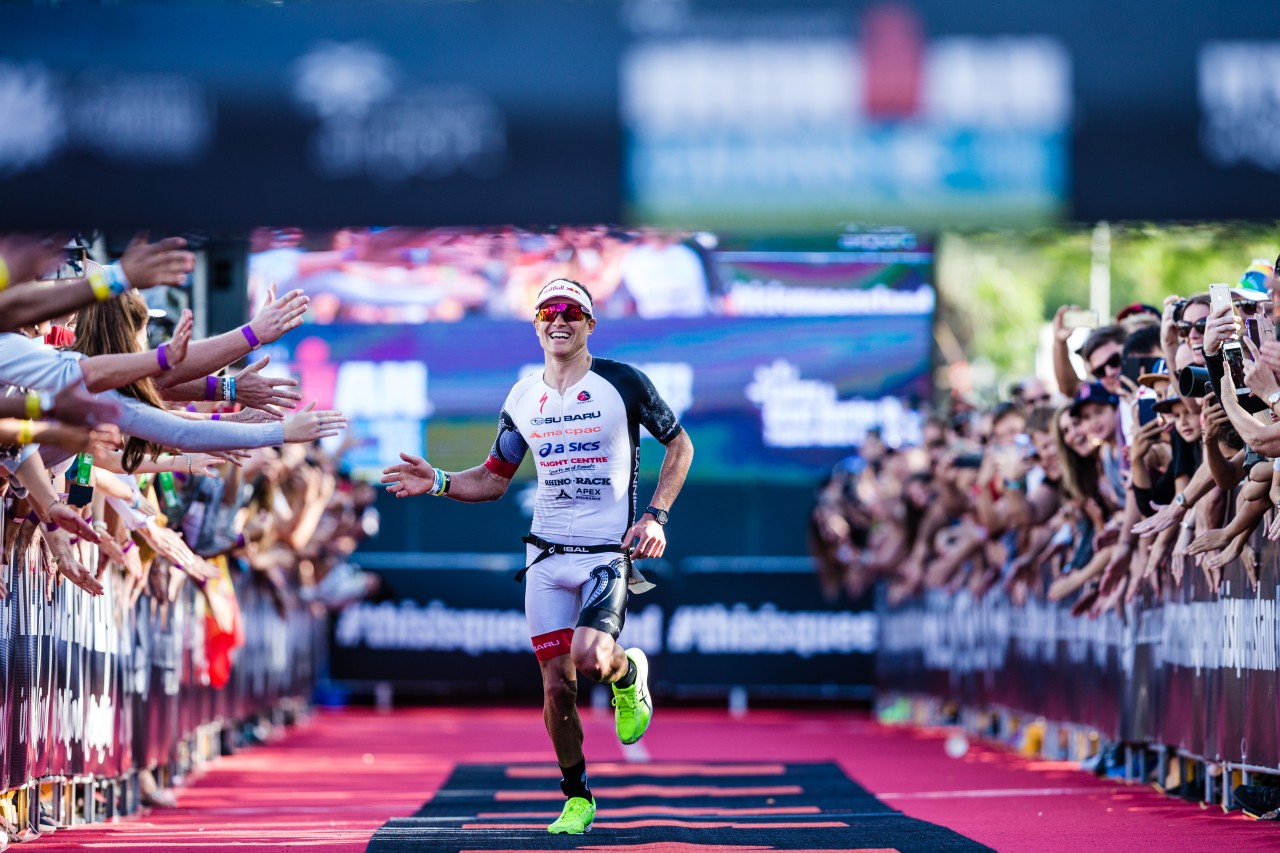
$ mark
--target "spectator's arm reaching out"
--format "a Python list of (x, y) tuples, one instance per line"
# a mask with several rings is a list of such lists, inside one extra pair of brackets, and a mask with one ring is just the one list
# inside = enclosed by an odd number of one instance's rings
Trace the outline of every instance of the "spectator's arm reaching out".
[(1244, 410), (1235, 393), (1235, 387), (1230, 370), (1224, 372), (1222, 380), (1223, 388), (1220, 398), (1222, 405), (1236, 430), (1248, 447), (1265, 456), (1273, 458), (1280, 456), (1280, 423), (1263, 427), (1254, 417)]
[(139, 353), (100, 355), (82, 359), (80, 365), (86, 386), (90, 392), (96, 393), (122, 387), (144, 378), (150, 377), (174, 368), (186, 357), (193, 326), (192, 316), (190, 310), (184, 310), (171, 340), (154, 351), (149, 350)]
[[(0, 332), (12, 331), (17, 328), (68, 314), (103, 297), (88, 278), (58, 281), (33, 281), (56, 264), (62, 249), (50, 246), (50, 241), (23, 235), (0, 238), (0, 256), (6, 267), (9, 281), (30, 283), (0, 291)], [(146, 243), (146, 235), (136, 236), (119, 261), (120, 269), (131, 286), (140, 289), (161, 285), (179, 285), (194, 267), (194, 255), (184, 249), (186, 241), (176, 236), (153, 243)]]
[(1080, 379), (1071, 362), (1067, 342), (1073, 331), (1064, 326), (1064, 316), (1068, 310), (1076, 310), (1076, 306), (1064, 305), (1057, 310), (1052, 325), (1054, 337), (1053, 352), (1053, 361), (1054, 373), (1060, 392), (1067, 397), (1074, 397), (1081, 383)]
[[(263, 306), (248, 324), (217, 336), (192, 343), (187, 360), (160, 379), (157, 384), (162, 390), (193, 380), (204, 381), (204, 375), (215, 372), (243, 357), (258, 346), (276, 341), (287, 332), (301, 324), (309, 300), (301, 290), (294, 290), (277, 299), (272, 285)], [(237, 388), (237, 402), (241, 402), (239, 392)]]

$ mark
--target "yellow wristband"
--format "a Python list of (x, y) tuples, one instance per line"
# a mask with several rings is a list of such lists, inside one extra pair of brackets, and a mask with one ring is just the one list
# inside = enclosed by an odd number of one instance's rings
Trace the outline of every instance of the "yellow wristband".
[(27, 418), (32, 420), (41, 418), (43, 414), (39, 392), (32, 390), (25, 393), (25, 411)]
[(100, 268), (91, 271), (87, 277), (94, 295), (95, 299), (101, 302), (110, 299), (112, 295), (106, 276)]
[(11, 271), (4, 257), (0, 255), (0, 291), (3, 291), (11, 282)]
[(21, 422), (18, 431), (17, 442), (19, 446), (25, 446), (30, 444), (34, 438), (33, 423), (30, 419)]

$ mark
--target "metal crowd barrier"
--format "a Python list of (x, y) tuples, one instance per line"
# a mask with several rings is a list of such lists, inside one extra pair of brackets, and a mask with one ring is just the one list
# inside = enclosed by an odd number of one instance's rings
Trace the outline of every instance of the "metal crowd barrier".
[[(1169, 761), (1189, 760), (1201, 766), (1207, 799), (1226, 798), (1233, 780), (1247, 779), (1250, 772), (1280, 773), (1280, 717), (1275, 711), (1280, 688), (1280, 627), (1277, 623), (1277, 571), (1280, 548), (1259, 533), (1252, 538), (1261, 580), (1255, 589), (1239, 560), (1226, 567), (1220, 592), (1211, 591), (1200, 568), (1189, 559), (1181, 587), (1157, 596), (1147, 590), (1120, 613), (1112, 611), (1096, 619), (1071, 616), (1069, 602), (1055, 604), (1032, 599), (1022, 606), (1012, 604), (997, 588), (978, 600), (967, 592), (932, 591), (892, 608), (881, 595), (877, 607), (882, 630), (876, 677), (882, 709), (898, 703), (898, 713), (923, 723), (958, 722), (975, 731), (1014, 740), (1035, 739), (1036, 751), (1051, 757), (1076, 758), (1107, 742), (1123, 745), (1124, 775), (1138, 778), (1158, 764), (1160, 779)], [(900, 706), (916, 702), (910, 713)]]
[(65, 825), (128, 814), (140, 807), (139, 769), (152, 769), (160, 785), (172, 784), (198, 763), (231, 750), (236, 726), (269, 718), (278, 723), (305, 709), (315, 678), (324, 641), (322, 623), (303, 610), (281, 619), (265, 590), (231, 564), (244, 638), (226, 684), (218, 690), (209, 684), (205, 642), (207, 604), (202, 593), (188, 579), (170, 604), (143, 595), (131, 606), (125, 586), (114, 570), (102, 578), (106, 594), (96, 598), (63, 581), (46, 597), (46, 575), (39, 547), (14, 556), (2, 569), (9, 594), (0, 604), (0, 728), (0, 814), (11, 827), (34, 835), (42, 798), (48, 815)]

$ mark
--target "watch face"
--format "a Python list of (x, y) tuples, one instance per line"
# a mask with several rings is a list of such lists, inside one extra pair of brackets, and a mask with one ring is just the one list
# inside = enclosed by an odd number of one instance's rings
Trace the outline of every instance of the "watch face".
[(646, 510), (653, 514), (657, 522), (662, 525), (666, 525), (668, 518), (668, 513), (664, 510), (651, 507)]

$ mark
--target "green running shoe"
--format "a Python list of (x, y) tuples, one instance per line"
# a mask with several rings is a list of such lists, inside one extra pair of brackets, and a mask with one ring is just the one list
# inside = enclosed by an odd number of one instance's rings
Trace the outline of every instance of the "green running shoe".
[(636, 669), (636, 676), (634, 684), (626, 689), (612, 685), (616, 732), (621, 742), (628, 745), (637, 742), (647, 730), (653, 713), (653, 707), (647, 684), (648, 665), (646, 655), (639, 648), (632, 648), (625, 653)]
[(595, 802), (579, 797), (572, 797), (567, 800), (559, 818), (549, 826), (547, 831), (552, 834), (582, 834), (590, 831), (596, 812)]

